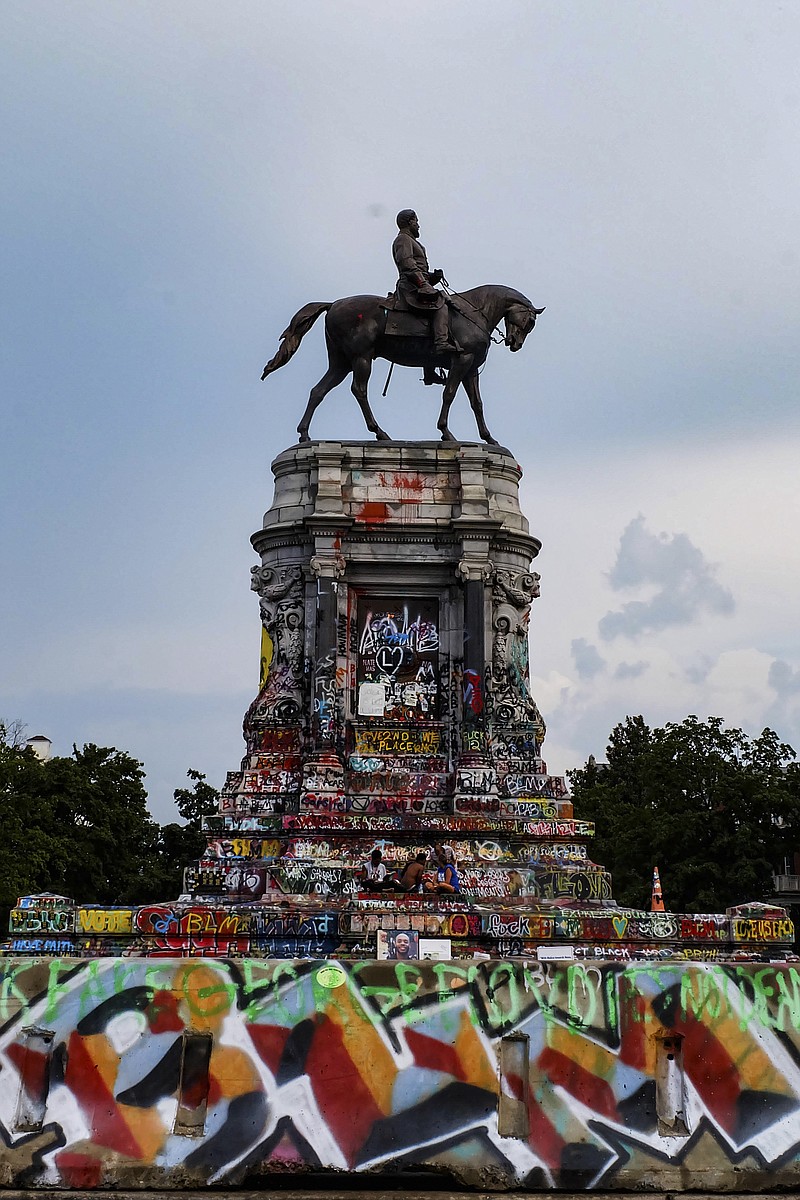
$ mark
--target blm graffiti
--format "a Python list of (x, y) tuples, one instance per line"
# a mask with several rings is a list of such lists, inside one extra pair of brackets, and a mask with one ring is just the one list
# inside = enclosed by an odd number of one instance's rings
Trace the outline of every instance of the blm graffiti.
[(407, 721), (437, 719), (439, 711), (440, 685), (439, 660), (439, 623), (438, 602), (433, 599), (362, 597), (358, 605), (358, 627), (357, 710), (359, 718), (375, 718)]

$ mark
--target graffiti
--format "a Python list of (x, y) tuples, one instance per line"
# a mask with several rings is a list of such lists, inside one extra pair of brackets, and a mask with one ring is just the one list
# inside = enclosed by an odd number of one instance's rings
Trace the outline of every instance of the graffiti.
[(454, 804), (456, 813), (461, 814), (493, 814), (505, 818), (520, 818), (524, 821), (534, 819), (554, 821), (560, 816), (559, 809), (555, 803), (548, 804), (532, 799), (508, 799), (494, 795), (473, 796), (456, 793)]
[(322, 792), (318, 793), (312, 792), (307, 792), (302, 795), (301, 807), (303, 812), (312, 813), (341, 813), (347, 810), (347, 798), (343, 792)]
[(257, 897), (263, 894), (266, 882), (266, 870), (264, 866), (248, 863), (244, 864), (230, 863), (205, 865), (201, 863), (196, 867), (187, 867), (184, 871), (184, 892), (191, 895), (223, 895), (234, 896), (238, 898)]
[(249, 948), (248, 918), (239, 913), (224, 909), (192, 908), (180, 909), (170, 906), (161, 905), (139, 908), (136, 913), (136, 927), (139, 932), (150, 936), (151, 954), (173, 954), (183, 952), (187, 953), (225, 956), (231, 953), (246, 953)]
[(238, 771), (236, 772), (228, 772), (225, 781), (221, 790), (221, 795), (226, 796), (234, 794), (242, 789), (243, 772)]
[(458, 770), (456, 780), (456, 787), (459, 794), (466, 795), (473, 795), (486, 796), (496, 791), (496, 773), (493, 767), (472, 767)]
[(294, 831), (338, 830), (357, 831), (363, 828), (375, 831), (386, 831), (399, 829), (405, 824), (401, 814), (382, 814), (370, 815), (365, 818), (355, 814), (346, 814), (339, 812), (308, 813), (304, 812), (283, 817), (283, 826), (285, 830)]
[[(239, 818), (258, 816), (270, 816), (297, 811), (300, 804), (300, 793), (291, 794), (271, 793), (240, 794), (235, 797), (220, 797), (220, 812), (223, 816)], [(226, 828), (240, 828), (238, 820)]]
[(463, 752), (485, 754), (488, 748), (488, 738), (485, 730), (465, 725), (461, 731), (461, 739)]
[(75, 928), (75, 908), (57, 908), (45, 903), (44, 905), (32, 905), (19, 906), (11, 910), (9, 924), (10, 934), (46, 933), (50, 934), (71, 933)]
[(270, 770), (256, 769), (241, 773), (240, 780), (237, 787), (228, 789), (232, 792), (255, 793), (270, 793), (274, 792), (285, 793), (299, 790), (302, 782), (302, 776), (299, 770)]
[(248, 922), (251, 938), (282, 938), (293, 937), (301, 939), (322, 939), (339, 935), (339, 921), (336, 913), (309, 913), (301, 911), (291, 912), (254, 908), (248, 911)]
[(728, 920), (718, 915), (695, 915), (693, 916), (681, 916), (680, 921), (680, 935), (682, 940), (717, 940), (724, 941), (729, 939), (730, 933)]
[(258, 730), (252, 748), (253, 752), (261, 751), (269, 753), (286, 753), (299, 751), (301, 744), (301, 735), (299, 729), (283, 726), (285, 727), (268, 727)]
[(261, 814), (252, 816), (234, 815), (226, 813), (208, 815), (202, 818), (202, 828), (207, 833), (220, 834), (225, 832), (250, 833), (274, 833), (280, 831), (283, 827), (283, 822), (281, 816), (276, 814)]
[(312, 763), (306, 771), (304, 782), (306, 790), (311, 792), (324, 791), (339, 791), (343, 788), (344, 776), (343, 769), (339, 764), (335, 765), (316, 763)]
[(412, 754), (435, 755), (439, 749), (441, 738), (440, 730), (409, 727), (407, 728), (363, 728), (355, 730), (355, 752), (360, 755), (391, 754)]
[(439, 702), (439, 661), (438, 602), (433, 600), (391, 601), (375, 598), (360, 598), (358, 608), (358, 624), (360, 631), (356, 677), (358, 693), (357, 710), (360, 717), (376, 717), (400, 720), (437, 718)]
[(557, 819), (559, 815), (559, 810), (555, 804), (538, 804), (534, 801), (526, 798), (508, 799), (501, 797), (498, 803), (498, 812), (502, 815), (509, 817), (522, 817), (531, 816), (535, 813), (546, 819)]
[(568, 790), (564, 779), (560, 777), (536, 774), (509, 774), (501, 777), (503, 791), (511, 797), (520, 798), (527, 796), (537, 797), (542, 796), (559, 799), (568, 796)]
[(314, 679), (313, 715), (318, 739), (323, 743), (331, 742), (335, 735), (337, 723), (337, 687), (335, 675), (335, 663), (333, 653), (329, 653), (317, 662)]
[(758, 942), (781, 941), (789, 940), (792, 935), (792, 923), (785, 915), (779, 918), (756, 919), (752, 918), (733, 918), (733, 941), (738, 942), (754, 941)]
[(449, 812), (451, 802), (446, 796), (350, 796), (346, 800), (348, 812), (357, 813), (371, 813), (380, 814), (390, 812), (407, 812), (412, 814), (429, 813), (445, 814)]
[(541, 897), (549, 899), (559, 899), (563, 897), (569, 897), (579, 901), (590, 900), (612, 900), (610, 875), (599, 867), (594, 870), (573, 870), (567, 869), (537, 872), (535, 876), (537, 892)]
[(495, 869), (489, 867), (473, 868), (466, 867), (459, 870), (462, 892), (480, 899), (501, 899), (513, 896), (518, 896), (535, 892), (533, 877), (526, 871)]
[(127, 934), (131, 933), (133, 928), (133, 908), (112, 908), (108, 909), (81, 907), (77, 911), (77, 929), (79, 933)]
[(527, 938), (545, 941), (553, 938), (553, 922), (552, 917), (531, 914), (510, 912), (489, 912), (483, 919), (483, 931), (493, 938)]
[(354, 773), (347, 781), (348, 789), (354, 793), (402, 793), (407, 796), (421, 796), (446, 792), (447, 776), (425, 772), (412, 772), (404, 770), (386, 770), (373, 771), (370, 775), (360, 772)]
[(271, 868), (269, 877), (270, 885), (282, 892), (294, 895), (305, 895), (309, 894), (326, 895), (333, 893), (338, 895), (357, 894), (359, 887), (352, 872), (342, 867), (321, 865), (299, 861), (285, 861), (280, 868)]
[(492, 731), (492, 750), (497, 760), (502, 761), (524, 760), (531, 757), (538, 758), (543, 737), (543, 733), (540, 727), (523, 728), (518, 727), (506, 730), (495, 727)]
[[(366, 1172), (392, 1167), (449, 1169), (475, 1186), (491, 1166), (494, 1186), (546, 1190), (641, 1190), (680, 1175), (682, 1190), (736, 1191), (745, 1158), (763, 1190), (796, 1190), (800, 1176), (800, 974), (793, 966), (726, 966), (714, 963), (610, 962), (305, 962), (249, 958), (233, 967), (219, 960), (163, 960), (13, 960), (2, 964), (0, 1058), (0, 1163), (9, 1187), (129, 1187), (147, 1169), (152, 1186), (174, 1187), (190, 1171), (198, 1185), (236, 1186), (250, 1173), (282, 1168)], [(503, 1087), (501, 1040), (511, 1034), (527, 1038), (524, 1133), (513, 1138), (499, 1136), (497, 1121)], [(205, 1119), (187, 1138), (174, 1125), (181, 1096), (181, 1039), (200, 1032), (210, 1041), (198, 1083), (207, 1097)], [(664, 1100), (658, 1091), (664, 1038), (681, 1043), (679, 1086), (688, 1098), (684, 1135), (665, 1137), (660, 1126)], [(43, 1096), (34, 1133), (17, 1131), (18, 1100)], [(26, 1030), (48, 1030), (52, 1051), (31, 1048)], [(36, 1084), (61, 1062), (58, 1088)], [(275, 944), (298, 937), (275, 926)]]
[(228, 840), (222, 839), (213, 840), (209, 842), (204, 852), (204, 859), (262, 859), (268, 861), (280, 857), (282, 850), (282, 843), (276, 839), (245, 837), (235, 837)]
[(9, 946), (11, 953), (39, 955), (69, 955), (75, 952), (77, 945), (71, 938), (22, 938), (16, 937), (11, 939)]
[(482, 713), (484, 707), (483, 688), (480, 672), (466, 668), (463, 672), (463, 699), (464, 709), (476, 717)]

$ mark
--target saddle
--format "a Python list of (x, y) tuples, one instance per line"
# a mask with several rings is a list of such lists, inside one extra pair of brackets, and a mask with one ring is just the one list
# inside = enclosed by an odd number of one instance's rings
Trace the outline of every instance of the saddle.
[(384, 332), (385, 336), (419, 336), (426, 337), (430, 336), (431, 322), (429, 317), (422, 316), (408, 310), (399, 310), (385, 305), (387, 318)]
[[(386, 313), (387, 318), (384, 334), (388, 336), (416, 336), (429, 337), (431, 332), (431, 322), (433, 311), (428, 315), (421, 309), (409, 309), (406, 298), (398, 291), (388, 294), (382, 305)], [(445, 297), (444, 302), (447, 308), (459, 310), (459, 305), (450, 297)]]
[[(387, 315), (387, 320), (384, 332), (385, 336), (429, 336), (432, 316), (424, 315), (420, 309), (412, 310), (408, 308), (404, 297), (396, 291), (388, 294), (382, 305)], [(476, 325), (489, 331), (481, 314), (459, 296), (446, 296), (445, 302), (449, 310), (459, 312)]]

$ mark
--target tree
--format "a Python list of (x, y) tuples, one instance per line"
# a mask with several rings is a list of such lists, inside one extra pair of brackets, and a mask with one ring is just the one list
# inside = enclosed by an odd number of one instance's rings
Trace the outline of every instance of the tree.
[(10, 721), (0, 718), (0, 743), (12, 748), (24, 749), (26, 744), (27, 725), (20, 719), (14, 719)]
[(13, 906), (18, 896), (32, 890), (42, 890), (38, 881), (46, 879), (51, 865), (51, 841), (47, 832), (37, 820), (36, 799), (40, 792), (43, 765), (32, 751), (7, 740), (5, 727), (0, 727), (0, 917), (4, 928), (8, 909)]
[(157, 844), (159, 829), (148, 813), (142, 765), (124, 752), (91, 744), (73, 748), (72, 757), (56, 757), (42, 763), (29, 749), (11, 746), (0, 738), (0, 905), (12, 906), (18, 896), (48, 890), (78, 899), (110, 904), (146, 899), (143, 890), (148, 862)]
[(628, 717), (611, 732), (605, 766), (591, 760), (581, 769), (570, 773), (577, 815), (598, 823), (593, 856), (612, 871), (614, 898), (626, 905), (648, 908), (653, 866), (659, 865), (666, 904), (672, 911), (699, 912), (719, 911), (741, 902), (765, 899), (773, 889), (772, 875), (780, 861), (800, 843), (800, 773), (793, 750), (768, 729), (752, 740), (739, 729), (725, 729), (719, 717), (702, 722), (692, 715), (680, 723), (650, 730), (641, 716)]
[(175, 790), (174, 799), (179, 812), (186, 824), (170, 823), (160, 828), (156, 852), (149, 864), (148, 884), (150, 889), (150, 898), (176, 897), (183, 889), (183, 868), (200, 858), (207, 843), (206, 837), (202, 831), (202, 818), (218, 811), (219, 791), (206, 782), (206, 775), (191, 768), (186, 775), (194, 786)]
[(194, 769), (187, 773), (193, 787), (175, 790), (176, 805), (186, 824), (171, 823), (161, 827), (149, 817), (142, 765), (125, 752), (88, 744), (68, 757), (55, 757), (43, 763), (0, 723), (0, 931), (6, 927), (7, 912), (21, 895), (50, 891), (69, 896), (82, 903), (129, 904), (176, 897), (182, 889), (182, 867), (199, 858), (206, 844), (201, 829), (202, 816), (217, 810), (219, 793)]

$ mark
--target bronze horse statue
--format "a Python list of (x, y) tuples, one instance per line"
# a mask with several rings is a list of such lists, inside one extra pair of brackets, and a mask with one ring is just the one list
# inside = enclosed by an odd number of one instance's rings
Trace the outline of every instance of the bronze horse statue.
[(314, 412), (326, 395), (352, 372), (351, 389), (363, 413), (368, 429), (380, 440), (392, 440), (378, 424), (369, 405), (367, 388), (374, 359), (381, 358), (402, 365), (422, 367), (445, 388), (437, 425), (444, 441), (456, 441), (447, 424), (449, 411), (459, 385), (464, 385), (482, 440), (497, 445), (485, 422), (479, 387), (479, 370), (486, 359), (494, 329), (502, 319), (505, 323), (504, 343), (513, 351), (519, 351), (543, 309), (537, 309), (523, 294), (502, 285), (486, 285), (459, 294), (450, 301), (450, 335), (455, 348), (445, 353), (434, 353), (429, 331), (408, 336), (386, 335), (390, 299), (369, 295), (344, 298), (334, 302), (309, 303), (296, 313), (281, 337), (280, 349), (264, 368), (262, 380), (289, 361), (318, 317), (326, 312), (325, 331), (329, 363), (327, 371), (310, 392), (308, 404), (298, 427), (299, 442), (309, 442), (309, 425)]

